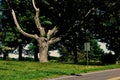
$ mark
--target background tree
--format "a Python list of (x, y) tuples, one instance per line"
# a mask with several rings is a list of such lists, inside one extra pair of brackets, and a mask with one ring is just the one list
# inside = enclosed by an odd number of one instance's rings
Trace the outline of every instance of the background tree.
[[(11, 14), (10, 7), (6, 1), (4, 0), (2, 5), (4, 6), (2, 6), (4, 10), (3, 11), (3, 12), (2, 27), (3, 25), (2, 30), (3, 37), (2, 40), (4, 46), (13, 47), (15, 48), (19, 46), (19, 47), (23, 45), (20, 44), (22, 43), (26, 40), (25, 37), (19, 34), (18, 35), (18, 30), (14, 27), (14, 23), (12, 18), (12, 14), (11, 16), (10, 12)], [(22, 56), (22, 52), (22, 48), (18, 48), (21, 49), (21, 50), (18, 51), (20, 51), (19, 54), (20, 56), (19, 55), (19, 60), (23, 59), (21, 58)]]
[(91, 43), (90, 47), (91, 45), (91, 50), (89, 55), (89, 59), (97, 61), (100, 61), (101, 57), (101, 55), (105, 54), (103, 53), (105, 52), (101, 49), (99, 43), (98, 45), (98, 40), (93, 39), (92, 38)]
[(120, 7), (119, 8), (120, 3), (119, 0), (107, 1), (109, 0), (101, 0), (95, 1), (93, 0), (94, 5), (96, 8), (95, 14), (94, 17), (95, 17), (94, 20), (93, 19), (91, 23), (98, 23), (96, 24), (92, 24), (93, 28), (91, 28), (91, 33), (92, 31), (94, 35), (95, 33), (95, 37), (100, 39), (102, 41), (107, 43), (107, 48), (110, 50), (116, 51), (115, 52), (116, 57), (118, 57), (120, 52), (119, 48), (120, 46), (119, 41), (120, 41), (119, 37), (120, 38), (119, 34), (120, 30), (120, 28), (119, 30), (120, 26), (119, 21), (120, 21), (119, 17), (120, 17), (119, 13)]

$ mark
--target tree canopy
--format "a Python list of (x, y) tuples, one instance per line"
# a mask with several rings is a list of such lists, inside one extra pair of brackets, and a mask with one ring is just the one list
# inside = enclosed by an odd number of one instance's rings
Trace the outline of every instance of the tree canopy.
[[(107, 43), (108, 50), (109, 49), (115, 51), (116, 55), (119, 55), (120, 51), (119, 49), (120, 45), (120, 38), (119, 34), (120, 30), (120, 25), (119, 20), (120, 14), (119, 16), (120, 8), (119, 6), (120, 4), (119, 0), (114, 0), (110, 1), (106, 0), (36, 0), (36, 6), (40, 8), (40, 16), (39, 18), (41, 22), (42, 26), (44, 26), (46, 31), (53, 28), (53, 26), (57, 26), (58, 30), (58, 33), (54, 36), (58, 36), (58, 35), (62, 37), (61, 44), (65, 44), (64, 46), (66, 46), (66, 41), (68, 41), (69, 44), (73, 44), (69, 46), (71, 46), (71, 50), (73, 50), (73, 52), (77, 50), (77, 47), (80, 48), (82, 44), (86, 41), (88, 41), (94, 38)], [(34, 23), (33, 18), (34, 14), (34, 10), (31, 3), (32, 3), (31, 0), (17, 1), (19, 0), (11, 0), (8, 8), (12, 7), (18, 15), (18, 20), (20, 21), (20, 25), (24, 25), (23, 29), (27, 32), (30, 33), (35, 33), (39, 34), (39, 33), (36, 27), (29, 27), (31, 26), (35, 26)], [(7, 33), (9, 37), (6, 38), (6, 40), (10, 41), (10, 36), (13, 36), (12, 39), (16, 40), (16, 36), (18, 39), (18, 36), (21, 37), (20, 34), (16, 34), (17, 30), (13, 27), (10, 27), (11, 32), (9, 34), (8, 30)], [(16, 26), (13, 24), (13, 20), (11, 18), (10, 12), (5, 12), (8, 17), (7, 20), (7, 26)], [(24, 37), (22, 36), (23, 38), (21, 39), (24, 39)], [(15, 32), (15, 34), (12, 33)]]

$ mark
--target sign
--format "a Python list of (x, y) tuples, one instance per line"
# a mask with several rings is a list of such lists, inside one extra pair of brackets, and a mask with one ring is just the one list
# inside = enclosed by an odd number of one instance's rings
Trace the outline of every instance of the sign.
[(84, 42), (84, 51), (90, 51), (90, 42), (86, 42), (85, 44)]

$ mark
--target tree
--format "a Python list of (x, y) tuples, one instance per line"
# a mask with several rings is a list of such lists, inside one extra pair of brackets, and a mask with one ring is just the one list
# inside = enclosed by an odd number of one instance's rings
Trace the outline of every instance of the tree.
[[(84, 42), (83, 37), (85, 36), (83, 35), (86, 29), (86, 24), (84, 24), (86, 19), (89, 15), (89, 13), (90, 15), (93, 9), (94, 11), (94, 8), (93, 7), (89, 7), (89, 1), (87, 0), (82, 1), (80, 0), (52, 0), (48, 1), (46, 0), (47, 2), (47, 4), (43, 4), (42, 9), (45, 15), (51, 19), (52, 19), (53, 22), (59, 26), (59, 31), (61, 35), (62, 33), (62, 37), (61, 44), (67, 47), (70, 47), (70, 52), (71, 52), (75, 55), (73, 56), (74, 58), (74, 63), (77, 63), (78, 62), (77, 55), (77, 47), (79, 47), (82, 45), (80, 44)], [(65, 45), (67, 40), (67, 43), (69, 40), (69, 46)], [(48, 11), (52, 11), (50, 13), (46, 12)]]
[(100, 60), (102, 54), (103, 56), (104, 52), (100, 47), (100, 45), (98, 45), (98, 40), (92, 39), (90, 45), (91, 43), (90, 47), (91, 46), (90, 54), (89, 55), (90, 59), (96, 60)]
[[(21, 35), (19, 34), (17, 34), (17, 29), (12, 26), (14, 26), (13, 23), (14, 25), (13, 20), (11, 17), (13, 17), (9, 14), (10, 12), (10, 6), (6, 3), (8, 2), (5, 2), (9, 0), (4, 1), (6, 0), (4, 0), (2, 4), (3, 12), (3, 18), (1, 19), (2, 21), (2, 35), (3, 33), (2, 38), (2, 45), (6, 47), (12, 47), (10, 48), (14, 47), (15, 49), (15, 47), (20, 45), (21, 47), (21, 44), (19, 44), (25, 40), (22, 40), (20, 39)], [(21, 51), (22, 52), (23, 51), (18, 50), (20, 51), (19, 54), (22, 55)], [(19, 56), (20, 61), (22, 58), (21, 57), (23, 56)], [(8, 54), (8, 52), (4, 52), (4, 54)]]
[(120, 3), (119, 0), (114, 0), (110, 1), (106, 0), (99, 0), (97, 1), (93, 1), (93, 3), (96, 8), (96, 10), (94, 14), (95, 14), (94, 17), (95, 17), (94, 20), (91, 21), (91, 23), (93, 22), (98, 24), (93, 24), (93, 26), (92, 24), (93, 28), (91, 28), (91, 33), (92, 31), (94, 35), (95, 33), (95, 37), (100, 39), (102, 42), (106, 42), (107, 43), (107, 47), (110, 51), (111, 50), (115, 51), (115, 54), (117, 58), (120, 54), (119, 55), (120, 51), (119, 48), (120, 46), (119, 41), (120, 43), (120, 38), (119, 34), (120, 30), (120, 22), (119, 24), (120, 18), (119, 12), (120, 10), (120, 6), (119, 8)]
[(42, 26), (41, 25), (39, 18), (39, 12), (40, 12), (39, 8), (37, 8), (35, 4), (35, 0), (32, 0), (32, 3), (34, 8), (36, 12), (34, 19), (36, 25), (38, 30), (39, 30), (39, 35), (37, 34), (30, 34), (24, 31), (23, 31), (18, 22), (16, 16), (15, 12), (12, 8), (12, 15), (17, 28), (19, 32), (23, 34), (25, 36), (36, 39), (38, 43), (39, 47), (39, 57), (40, 55), (39, 60), (41, 62), (48, 62), (48, 57), (47, 59), (48, 55), (48, 51), (49, 45), (50, 45), (60, 40), (60, 37), (55, 38), (57, 37), (52, 37), (57, 31), (57, 27), (52, 28), (54, 29), (49, 30), (46, 32), (44, 27)]

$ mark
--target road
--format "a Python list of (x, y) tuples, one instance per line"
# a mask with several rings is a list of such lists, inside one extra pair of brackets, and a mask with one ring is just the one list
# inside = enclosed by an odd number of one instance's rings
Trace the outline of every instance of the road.
[(120, 80), (120, 68), (118, 69), (105, 70), (101, 71), (94, 72), (84, 73), (79, 75), (75, 75), (60, 77), (61, 78), (48, 79), (49, 80)]

